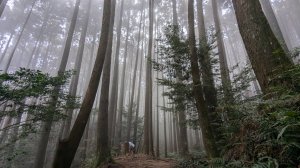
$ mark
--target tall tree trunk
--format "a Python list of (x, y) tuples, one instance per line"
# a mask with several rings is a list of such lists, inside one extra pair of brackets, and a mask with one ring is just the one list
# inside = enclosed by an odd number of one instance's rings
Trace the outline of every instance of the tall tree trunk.
[[(50, 133), (53, 121), (53, 115), (51, 115), (48, 120), (44, 124), (42, 128), (43, 132), (40, 139), (38, 147), (38, 151), (36, 155), (34, 166), (34, 168), (38, 168), (43, 167), (44, 162)], [(67, 63), (69, 56), (72, 41), (78, 14), (79, 10), (80, 0), (76, 0), (74, 12), (73, 13), (71, 22), (66, 42), (63, 54), (59, 68), (58, 73), (59, 75), (64, 73), (66, 68)], [(60, 87), (56, 87), (54, 93), (55, 91), (55, 93), (52, 99), (52, 103), (51, 108), (55, 108), (57, 103), (58, 98), (57, 95), (60, 91)]]
[(226, 55), (223, 38), (223, 34), (221, 29), (219, 11), (218, 4), (217, 0), (212, 0), (212, 6), (215, 25), (215, 29), (217, 34), (217, 42), (218, 52), (220, 63), (221, 83), (222, 81), (223, 90), (224, 94), (225, 102), (229, 104), (233, 103), (234, 100), (232, 92), (232, 88), (231, 84), (230, 77), (227, 60)]
[(209, 113), (213, 113), (215, 108), (217, 105), (217, 93), (214, 85), (214, 81), (212, 69), (211, 59), (209, 54), (209, 50), (207, 41), (205, 24), (204, 22), (203, 9), (202, 0), (197, 0), (197, 4), (198, 8), (197, 12), (198, 16), (198, 24), (200, 47), (200, 56), (199, 61), (200, 63), (200, 67), (202, 71), (203, 89), (205, 99), (209, 108)]
[[(164, 130), (164, 156), (167, 157), (168, 157), (167, 153), (168, 149), (167, 144), (167, 132), (166, 128), (167, 130), (166, 125), (166, 109), (165, 111), (166, 106), (165, 102), (165, 98), (163, 95), (162, 99), (163, 97), (163, 116)], [(163, 87), (163, 91), (162, 91), (164, 95), (164, 85)]]
[(43, 39), (43, 35), (46, 33), (44, 32), (48, 23), (50, 13), (50, 9), (51, 9), (50, 5), (46, 8), (48, 8), (46, 12), (46, 15), (43, 20), (43, 23), (38, 33), (38, 37), (37, 37), (35, 42), (34, 47), (30, 55), (29, 54), (30, 58), (29, 61), (27, 63), (27, 67), (30, 68), (30, 66), (34, 57), (35, 52), (36, 53), (40, 53), (36, 51), (38, 47), (42, 43)]
[[(146, 154), (154, 156), (153, 144), (152, 115), (152, 65), (150, 61), (148, 61), (146, 65), (146, 81), (145, 106), (144, 125), (144, 150), (145, 154)], [(153, 22), (154, 2), (153, 0), (149, 0), (149, 35), (148, 50), (147, 59), (152, 59), (153, 36)]]
[(0, 19), (3, 13), (5, 8), (8, 1), (9, 0), (1, 0), (0, 7)]
[(142, 25), (143, 13), (143, 5), (142, 7), (140, 17), (139, 29), (138, 40), (136, 55), (135, 60), (135, 65), (133, 73), (133, 78), (132, 82), (131, 91), (132, 91), (131, 96), (129, 100), (128, 116), (127, 133), (127, 141), (130, 141), (131, 137), (130, 138), (131, 133), (132, 123), (133, 107), (135, 91), (136, 77), (137, 70), (138, 64), (140, 45), (140, 41)]
[(174, 145), (175, 147), (173, 137), (174, 130), (173, 126), (172, 122), (173, 124), (171, 114), (170, 112), (168, 117), (169, 123), (169, 129), (170, 127), (169, 136), (169, 146), (170, 152), (174, 152)]
[(85, 161), (87, 157), (88, 146), (89, 142), (88, 144), (89, 139), (91, 139), (89, 135), (90, 124), (91, 120), (91, 115), (88, 120), (88, 121), (87, 125), (85, 129), (84, 142), (84, 148), (81, 154), (81, 157), (83, 161)]
[[(79, 42), (79, 46), (76, 58), (74, 70), (76, 71), (76, 73), (72, 78), (72, 80), (70, 86), (69, 94), (71, 97), (75, 97), (77, 92), (78, 82), (79, 84), (79, 78), (81, 70), (82, 64), (83, 55), (85, 43), (87, 31), (89, 21), (91, 5), (92, 5), (92, 0), (89, 0), (88, 3), (88, 8), (85, 14), (84, 23), (81, 32), (81, 34)], [(68, 117), (67, 118), (65, 121), (66, 123), (64, 129), (63, 139), (67, 138), (68, 135), (70, 130), (72, 118), (74, 110), (70, 109), (66, 111)]]
[[(137, 100), (137, 104), (135, 118), (134, 128), (133, 143), (136, 144), (137, 144), (137, 139), (138, 123), (140, 107), (140, 100), (141, 90), (142, 80), (142, 76), (143, 68), (142, 70), (144, 63), (144, 39), (142, 42), (142, 46), (140, 58), (140, 62), (139, 77), (138, 81), (139, 81), (138, 89)], [(145, 37), (145, 23), (144, 21), (143, 28), (143, 37)], [(145, 15), (145, 9), (144, 11), (144, 17)]]
[(195, 131), (195, 138), (196, 144), (195, 142), (195, 147), (199, 148), (200, 146), (200, 137), (198, 128), (196, 128)]
[(127, 63), (128, 48), (129, 32), (130, 18), (128, 18), (127, 29), (125, 43), (124, 61), (123, 66), (121, 78), (121, 82), (119, 96), (119, 105), (118, 103), (119, 107), (118, 108), (119, 112), (118, 121), (118, 126), (117, 139), (116, 141), (118, 145), (121, 142), (122, 138), (122, 129), (123, 115), (124, 105), (125, 89), (125, 75)]
[[(21, 121), (22, 118), (22, 114), (23, 108), (19, 107), (18, 112), (19, 110), (18, 114), (19, 113), (14, 123), (15, 125), (12, 131), (10, 141), (12, 144), (11, 143), (8, 149), (7, 156), (9, 157), (13, 157), (16, 145), (16, 141), (18, 140), (19, 130), (19, 125)], [(7, 164), (7, 168), (11, 168), (12, 167), (12, 163), (13, 163), (10, 159)]]
[(188, 13), (189, 35), (189, 47), (191, 66), (191, 70), (193, 82), (193, 93), (195, 98), (199, 121), (200, 123), (201, 129), (203, 132), (203, 137), (207, 154), (209, 158), (215, 157), (218, 156), (215, 143), (216, 144), (213, 136), (212, 131), (208, 118), (208, 107), (204, 99), (203, 95), (202, 84), (200, 80), (200, 75), (196, 47), (194, 21), (194, 0), (188, 0)]
[(179, 111), (178, 115), (178, 119), (179, 133), (177, 137), (180, 139), (178, 139), (179, 145), (178, 143), (179, 149), (179, 154), (184, 157), (187, 157), (189, 152), (188, 146), (187, 129), (186, 116), (184, 111), (182, 110), (180, 111)]
[(4, 59), (8, 49), (10, 45), (12, 39), (15, 33), (15, 31), (13, 31), (10, 36), (8, 41), (5, 47), (0, 60), (0, 63), (2, 63)]
[[(172, 111), (173, 115), (173, 123), (174, 135), (173, 133), (174, 139), (174, 150), (178, 155), (179, 151), (179, 139), (180, 141), (179, 134), (180, 134), (178, 126), (178, 120), (177, 113), (174, 112), (174, 110)], [(175, 108), (173, 107), (172, 107), (173, 109)]]
[(8, 132), (9, 131), (6, 127), (10, 126), (8, 125), (11, 124), (12, 119), (13, 118), (8, 116), (3, 124), (2, 129), (2, 133), (0, 137), (0, 144), (4, 144), (6, 140), (8, 133)]
[[(188, 150), (188, 146), (187, 131), (186, 124), (185, 107), (183, 103), (184, 102), (184, 98), (180, 95), (179, 94), (176, 98), (177, 100), (181, 100), (175, 105), (176, 107), (176, 122), (179, 124), (176, 124), (177, 131), (178, 129), (180, 130), (178, 131), (177, 132), (177, 136), (179, 153), (182, 157), (186, 157), (187, 156), (189, 152)], [(178, 30), (178, 24), (177, 11), (176, 7), (177, 5), (176, 0), (174, 0), (172, 1), (173, 5), (173, 23), (176, 29)], [(176, 82), (178, 83), (182, 83), (182, 72), (180, 68), (179, 69), (175, 69), (177, 78), (176, 77)], [(178, 36), (178, 31), (174, 31), (174, 36)], [(178, 58), (177, 54), (175, 57), (175, 62), (177, 62)]]
[(108, 129), (109, 133), (109, 137), (111, 144), (114, 144), (115, 127), (116, 119), (117, 108), (118, 92), (118, 87), (119, 79), (118, 81), (119, 71), (119, 58), (120, 52), (121, 32), (122, 24), (124, 5), (124, 0), (122, 0), (120, 10), (119, 20), (117, 28), (117, 33), (116, 50), (114, 64), (113, 78), (112, 82), (110, 98), (109, 103), (109, 127)]
[(178, 25), (178, 21), (177, 8), (177, 1), (176, 0), (172, 0), (172, 7), (173, 17), (172, 22), (173, 20), (173, 25)]
[[(48, 72), (48, 67), (49, 63), (47, 58), (49, 57), (50, 53), (50, 49), (53, 48), (53, 40), (51, 37), (50, 39), (47, 46), (45, 54), (45, 58), (42, 63), (41, 70), (45, 72)], [(29, 69), (29, 64), (28, 67)]]
[(279, 25), (278, 20), (277, 20), (273, 9), (271, 4), (270, 0), (260, 0), (261, 5), (263, 10), (264, 10), (264, 15), (265, 13), (267, 20), (268, 18), (268, 23), (269, 23), (271, 28), (273, 32), (277, 38), (286, 54), (290, 53), (286, 43), (283, 35)]
[(59, 142), (57, 150), (54, 158), (54, 162), (53, 167), (56, 168), (69, 168), (73, 160), (86, 126), (90, 113), (92, 109), (95, 98), (100, 80), (101, 75), (108, 43), (111, 12), (111, 0), (104, 0), (103, 18), (102, 25), (101, 36), (100, 40), (99, 47), (93, 70), (89, 84), (80, 109), (77, 117), (68, 138)]
[(103, 72), (101, 88), (100, 103), (99, 102), (98, 124), (97, 145), (97, 156), (98, 154), (97, 164), (98, 166), (104, 162), (111, 162), (110, 144), (108, 134), (109, 136), (108, 127), (108, 118), (109, 94), (110, 82), (111, 62), (112, 48), (113, 36), (113, 32), (115, 16), (115, 10), (116, 0), (111, 0), (111, 12), (110, 21), (109, 34), (109, 38), (107, 46), (105, 59)]
[(274, 70), (280, 68), (285, 67), (289, 67), (293, 65), (291, 61), (285, 54), (283, 49), (273, 33), (262, 10), (259, 0), (232, 0), (235, 11), (240, 32), (245, 45), (245, 47), (248, 53), (249, 59), (251, 63), (256, 76), (261, 87), (263, 93), (267, 93), (266, 92), (270, 86), (269, 81), (274, 74)]
[[(160, 156), (159, 145), (160, 147), (159, 140), (159, 84), (157, 81), (156, 88), (156, 150), (155, 154), (156, 152), (156, 157), (159, 158)], [(155, 35), (157, 40), (158, 37), (158, 19), (156, 19), (156, 28)], [(159, 62), (158, 53), (158, 41), (156, 41), (156, 49), (157, 47), (156, 56), (156, 61)], [(156, 71), (156, 77), (158, 80), (159, 73), (160, 72)]]
[(4, 69), (4, 73), (6, 73), (7, 72), (12, 60), (15, 53), (19, 44), (24, 31), (32, 14), (33, 9), (37, 1), (38, 0), (33, 0), (29, 13), (27, 16), (25, 21), (20, 30), (18, 34), (20, 35), (18, 37), (16, 43), (10, 55), (9, 56), (8, 61), (5, 66)]

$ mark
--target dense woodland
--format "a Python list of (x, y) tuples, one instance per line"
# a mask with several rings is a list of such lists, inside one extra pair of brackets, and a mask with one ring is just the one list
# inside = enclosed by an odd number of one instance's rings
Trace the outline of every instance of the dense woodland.
[[(132, 162), (143, 155), (157, 163), (163, 159), (173, 163), (167, 167), (199, 168), (203, 167), (246, 168), (300, 168), (300, 68), (299, 64), (300, 38), (300, 0), (295, 0), (0, 0), (0, 168), (80, 168), (121, 167), (127, 165), (118, 162), (118, 157), (124, 156), (124, 145), (131, 141), (135, 146), (135, 153), (130, 157)], [(153, 164), (152, 167), (165, 167)]]

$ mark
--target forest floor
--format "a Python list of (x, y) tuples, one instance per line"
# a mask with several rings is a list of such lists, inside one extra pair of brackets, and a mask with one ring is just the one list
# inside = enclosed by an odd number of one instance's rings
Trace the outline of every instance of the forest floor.
[(155, 159), (149, 156), (144, 155), (140, 154), (136, 154), (132, 156), (121, 156), (114, 158), (114, 159), (116, 163), (117, 164), (113, 165), (106, 166), (106, 168), (171, 168), (175, 167), (176, 163), (174, 160), (168, 159)]

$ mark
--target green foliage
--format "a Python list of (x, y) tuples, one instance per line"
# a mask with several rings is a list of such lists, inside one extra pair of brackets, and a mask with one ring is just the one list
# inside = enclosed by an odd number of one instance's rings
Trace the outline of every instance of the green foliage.
[[(271, 87), (268, 91), (268, 93), (261, 96), (247, 97), (243, 96), (244, 90), (248, 88), (247, 83), (253, 79), (250, 74), (251, 69), (242, 71), (239, 75), (234, 76), (233, 85), (235, 97), (234, 104), (223, 104), (217, 109), (221, 115), (230, 113), (231, 118), (228, 117), (222, 128), (224, 133), (222, 141), (227, 145), (223, 147), (222, 154), (223, 158), (218, 158), (211, 160), (206, 160), (205, 155), (196, 157), (192, 159), (183, 161), (180, 167), (194, 167), (190, 165), (201, 165), (197, 167), (212, 167), (245, 168), (276, 168), (297, 167), (300, 163), (300, 92), (299, 85), (300, 75), (300, 65), (290, 67), (274, 76), (270, 83)], [(245, 78), (247, 82), (243, 83)], [(281, 85), (276, 84), (281, 82)]]
[[(253, 96), (247, 94), (249, 91), (250, 83), (255, 80), (251, 66), (248, 66), (238, 73), (233, 73), (232, 88), (233, 99), (230, 104), (225, 99), (223, 88), (221, 85), (218, 91), (218, 98), (217, 117), (222, 119), (221, 122), (222, 125), (218, 131), (222, 133), (218, 138), (218, 144), (224, 144), (222, 150), (222, 158), (216, 158), (212, 160), (207, 160), (204, 154), (200, 155), (194, 154), (192, 158), (180, 161), (179, 167), (234, 167), (238, 168), (243, 167), (297, 167), (300, 163), (300, 88), (300, 66), (286, 67), (274, 70), (272, 79), (270, 79), (270, 88), (266, 94)], [(198, 122), (192, 93), (191, 91), (192, 87), (188, 49), (188, 45), (181, 34), (178, 27), (168, 26), (165, 31), (165, 38), (160, 41), (160, 63), (153, 61), (154, 69), (163, 72), (164, 75), (162, 79), (158, 79), (158, 83), (168, 88), (164, 95), (170, 98), (172, 107), (168, 108), (164, 108), (164, 110), (174, 112), (174, 111), (183, 110), (188, 112), (188, 124), (198, 127)], [(211, 52), (211, 64), (218, 62), (213, 58), (214, 53), (210, 51), (214, 48), (212, 39), (207, 46), (200, 45), (198, 56), (200, 60), (203, 58), (203, 53)], [(239, 66), (238, 65), (233, 68), (232, 72)], [(211, 123), (213, 127), (215, 123)]]
[(83, 162), (81, 167), (84, 168), (95, 168), (97, 165), (97, 159), (96, 155), (93, 155), (93, 156), (87, 159)]
[[(13, 73), (9, 74), (8, 73), (0, 74), (0, 105), (1, 103), (0, 112), (0, 117), (2, 118), (6, 117), (17, 118), (23, 117), (20, 123), (16, 123), (1, 130), (2, 131), (6, 131), (15, 127), (21, 128), (22, 132), (15, 139), (11, 139), (10, 142), (13, 143), (20, 138), (24, 138), (30, 133), (35, 132), (36, 129), (41, 121), (46, 121), (53, 118), (55, 122), (65, 117), (64, 112), (67, 109), (72, 109), (78, 107), (77, 99), (68, 95), (63, 87), (68, 81), (72, 74), (71, 70), (61, 75), (53, 77), (48, 74), (45, 74), (40, 71), (21, 68), (19, 70)], [(52, 107), (54, 103), (53, 97), (57, 97), (57, 102), (55, 107)]]
[[(185, 37), (181, 34), (179, 26), (170, 25), (165, 28), (164, 35), (159, 41), (159, 60), (153, 60), (152, 62), (156, 71), (160, 71), (164, 75), (161, 79), (157, 79), (158, 84), (165, 86), (166, 88), (162, 96), (168, 96), (169, 100), (171, 100), (168, 104), (172, 107), (168, 109), (165, 108), (166, 111), (176, 113), (179, 111), (188, 112), (188, 116), (190, 116), (190, 118), (195, 117), (195, 109), (194, 100), (192, 91), (191, 68), (188, 49), (188, 43)], [(187, 123), (179, 123), (182, 124), (194, 124), (193, 122), (189, 122), (189, 119)]]
[[(228, 160), (240, 160), (243, 162), (250, 162), (247, 167), (251, 165), (254, 167), (294, 167), (299, 165), (300, 161), (300, 115), (299, 104), (300, 106), (299, 87), (300, 71), (299, 66), (290, 67), (284, 72), (277, 73), (271, 81), (270, 84), (274, 84), (265, 95), (261, 98), (245, 100), (234, 107), (234, 112), (239, 114), (235, 118), (229, 121), (228, 128), (226, 131), (230, 143), (225, 150), (225, 158)], [(280, 85), (275, 85), (278, 81), (286, 84)]]

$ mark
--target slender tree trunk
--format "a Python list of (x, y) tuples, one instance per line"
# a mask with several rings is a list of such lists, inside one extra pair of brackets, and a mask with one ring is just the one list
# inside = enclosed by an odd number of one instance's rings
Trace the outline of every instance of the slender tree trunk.
[[(48, 67), (49, 61), (48, 63), (48, 58), (50, 54), (50, 50), (53, 46), (53, 41), (52, 43), (53, 39), (51, 38), (48, 43), (45, 54), (45, 57), (42, 64), (41, 69), (42, 71), (47, 72), (48, 72)], [(28, 67), (29, 69), (29, 66)]]
[(204, 99), (203, 95), (202, 84), (200, 80), (200, 75), (196, 47), (194, 21), (194, 0), (188, 0), (188, 13), (189, 35), (189, 47), (191, 66), (191, 70), (193, 82), (193, 92), (196, 102), (196, 106), (198, 114), (198, 116), (201, 128), (203, 132), (203, 137), (205, 145), (206, 152), (209, 158), (212, 158), (218, 156), (214, 138), (213, 136), (211, 127), (208, 118), (208, 107)]
[[(75, 97), (76, 96), (79, 80), (80, 73), (81, 71), (83, 55), (84, 50), (85, 42), (87, 31), (89, 21), (91, 5), (92, 5), (92, 0), (89, 0), (88, 4), (88, 8), (85, 14), (84, 22), (79, 42), (79, 46), (76, 58), (74, 70), (76, 71), (76, 73), (73, 77), (70, 86), (69, 94), (71, 97)], [(71, 125), (72, 118), (74, 110), (72, 109), (70, 109), (66, 111), (68, 118), (65, 120), (66, 124), (65, 124), (63, 137), (64, 139), (68, 137)]]
[[(159, 148), (160, 147), (159, 140), (160, 139), (159, 136), (159, 85), (157, 82), (156, 87), (156, 150), (155, 154), (156, 152), (156, 157), (158, 158), (160, 157), (160, 153)], [(158, 38), (158, 19), (156, 19), (156, 30), (155, 35), (156, 33), (156, 38)], [(156, 61), (159, 62), (158, 54), (158, 50), (157, 48), (156, 55)], [(158, 78), (159, 74), (157, 70), (156, 73), (156, 78)], [(158, 41), (156, 41), (156, 46), (158, 49)]]
[(172, 114), (173, 112), (173, 123), (174, 135), (173, 133), (174, 137), (174, 150), (178, 155), (179, 151), (179, 137), (178, 137), (180, 133), (179, 132), (178, 126), (177, 113), (176, 114), (173, 110)]
[(99, 102), (98, 124), (98, 131), (99, 131), (97, 135), (97, 156), (98, 154), (97, 164), (98, 166), (104, 162), (111, 162), (110, 144), (108, 134), (109, 136), (108, 127), (108, 117), (109, 95), (110, 82), (111, 62), (112, 49), (113, 35), (113, 31), (115, 15), (115, 10), (116, 0), (112, 0), (111, 3), (111, 12), (110, 21), (109, 34), (109, 38), (107, 46), (105, 59), (103, 72), (101, 88), (100, 103)]
[(9, 130), (5, 128), (7, 127), (11, 124), (12, 118), (13, 117), (7, 117), (2, 127), (2, 133), (0, 137), (0, 144), (4, 144), (6, 140), (8, 133)]
[[(137, 144), (137, 139), (138, 123), (140, 107), (140, 98), (141, 92), (142, 78), (142, 74), (143, 68), (142, 70), (144, 63), (144, 39), (142, 42), (142, 46), (140, 58), (140, 62), (139, 77), (138, 81), (139, 81), (138, 91), (137, 100), (137, 104), (135, 118), (134, 128), (133, 143), (136, 144)], [(144, 21), (143, 28), (143, 37), (145, 37), (145, 23)], [(144, 11), (144, 17), (145, 15), (145, 9)]]
[[(186, 157), (187, 156), (189, 152), (188, 149), (188, 145), (187, 132), (186, 123), (185, 108), (183, 102), (184, 102), (184, 98), (180, 95), (179, 94), (176, 98), (177, 100), (181, 100), (175, 105), (176, 107), (176, 122), (179, 124), (176, 124), (177, 132), (178, 147), (179, 153), (182, 157)], [(178, 30), (178, 22), (176, 4), (176, 0), (174, 0), (172, 1), (173, 5), (173, 23), (176, 29)], [(182, 72), (180, 68), (178, 68), (174, 71), (176, 71), (176, 77), (177, 75), (176, 82), (178, 83), (182, 83)], [(174, 36), (178, 36), (178, 31), (174, 31)], [(176, 55), (175, 57), (175, 61), (176, 63), (178, 59), (178, 55)]]
[(217, 0), (212, 0), (213, 14), (214, 16), (215, 28), (217, 35), (217, 42), (218, 52), (220, 63), (221, 80), (224, 94), (225, 102), (229, 104), (233, 103), (234, 100), (232, 92), (232, 88), (230, 78), (229, 72), (226, 55), (223, 38), (223, 36), (220, 23), (219, 11), (218, 4)]
[(264, 10), (264, 15), (265, 13), (267, 20), (268, 18), (268, 23), (269, 23), (271, 28), (273, 32), (277, 38), (286, 54), (290, 53), (286, 43), (283, 35), (279, 25), (278, 20), (277, 20), (271, 4), (270, 0), (260, 0), (261, 5), (263, 10)]
[[(269, 81), (274, 74), (275, 69), (281, 69), (285, 67), (290, 67), (293, 65), (291, 61), (285, 54), (283, 49), (273, 33), (262, 10), (259, 0), (232, 0), (235, 11), (240, 32), (245, 45), (245, 47), (248, 53), (249, 59), (251, 63), (256, 76), (261, 87), (263, 93), (266, 93), (270, 85)], [(283, 83), (278, 83), (279, 86)]]
[(117, 28), (117, 33), (116, 50), (114, 64), (113, 78), (112, 82), (110, 98), (109, 105), (109, 136), (111, 144), (114, 144), (115, 127), (116, 119), (117, 108), (118, 92), (118, 87), (119, 79), (118, 81), (119, 71), (119, 58), (120, 52), (121, 32), (122, 24), (124, 5), (124, 0), (122, 0), (120, 10), (119, 20)]
[(124, 105), (125, 89), (125, 75), (127, 63), (128, 48), (129, 32), (130, 19), (128, 17), (127, 30), (125, 44), (124, 60), (122, 72), (121, 81), (119, 97), (119, 109), (118, 107), (119, 112), (118, 121), (118, 126), (117, 139), (116, 141), (118, 145), (121, 142), (122, 138), (122, 129), (123, 115)]
[[(163, 112), (163, 116), (164, 130), (164, 155), (167, 159), (168, 156), (167, 153), (168, 149), (167, 144), (167, 135), (166, 120), (166, 109), (165, 111), (166, 106), (165, 102), (165, 98), (164, 96), (162, 97), (163, 99), (163, 109), (164, 107)], [(164, 95), (164, 85), (163, 87), (163, 93)]]
[[(144, 143), (145, 149), (144, 153), (149, 155), (154, 156), (153, 144), (152, 115), (152, 65), (150, 61), (148, 61), (146, 65), (146, 87), (145, 102), (145, 106), (144, 125)], [(148, 50), (147, 59), (152, 59), (153, 36), (153, 22), (154, 2), (153, 0), (149, 0), (149, 37)]]
[(38, 0), (33, 0), (31, 8), (28, 15), (27, 16), (25, 21), (23, 25), (22, 24), (22, 29), (21, 29), (18, 37), (15, 45), (10, 55), (9, 56), (8, 61), (4, 68), (4, 73), (6, 73), (7, 72), (12, 60), (15, 53), (19, 44), (24, 31), (32, 14), (32, 11), (37, 1)]
[[(15, 126), (12, 131), (10, 141), (12, 143), (9, 147), (8, 149), (8, 153), (7, 156), (9, 157), (13, 157), (13, 155), (15, 150), (16, 144), (17, 139), (18, 141), (19, 125), (20, 123), (22, 118), (22, 114), (23, 108), (19, 108), (21, 109), (18, 109), (19, 113), (17, 117), (15, 123), (14, 121)], [(7, 164), (7, 168), (11, 168), (12, 167), (12, 163), (13, 163), (10, 159)]]
[(84, 132), (89, 116), (92, 109), (95, 98), (100, 80), (101, 74), (103, 67), (106, 52), (107, 48), (110, 21), (111, 11), (111, 0), (104, 0), (103, 18), (102, 25), (101, 36), (99, 45), (99, 49), (97, 55), (94, 66), (90, 81), (80, 109), (78, 115), (76, 119), (73, 127), (68, 138), (59, 142), (57, 150), (54, 158), (54, 162), (53, 167), (56, 168), (69, 168), (73, 160), (79, 144), (82, 136)]
[[(41, 138), (39, 142), (38, 151), (35, 160), (34, 168), (38, 168), (43, 167), (44, 162), (50, 133), (53, 121), (53, 115), (51, 115), (49, 119), (44, 124), (43, 129), (42, 127), (43, 132), (41, 136)], [(64, 50), (61, 62), (59, 68), (58, 73), (59, 75), (64, 73), (66, 68), (67, 63), (69, 56), (72, 41), (78, 14), (79, 10), (80, 0), (76, 0), (75, 7), (70, 26)], [(56, 87), (54, 93), (55, 91), (55, 93), (52, 99), (52, 105), (50, 105), (53, 110), (53, 112), (56, 106), (58, 98), (57, 95), (60, 91), (60, 87)]]
[(0, 7), (0, 19), (3, 13), (5, 8), (8, 1), (9, 0), (1, 0)]
[(209, 53), (209, 49), (206, 34), (206, 30), (204, 20), (203, 9), (202, 0), (197, 0), (197, 4), (198, 8), (197, 12), (198, 16), (198, 21), (199, 27), (198, 25), (200, 44), (200, 56), (199, 60), (200, 64), (200, 67), (202, 71), (203, 89), (205, 99), (209, 108), (209, 113), (214, 113), (214, 110), (217, 106), (217, 93), (214, 85), (214, 81), (212, 69), (211, 59)]
[(172, 121), (171, 114), (170, 112), (168, 116), (169, 124), (169, 129), (170, 127), (169, 136), (169, 146), (170, 152), (174, 152), (174, 148), (175, 144), (174, 146), (173, 135), (174, 131), (172, 123), (174, 123)]
[(195, 142), (195, 147), (199, 148), (200, 146), (200, 137), (198, 128), (196, 128), (195, 131), (195, 138), (196, 144)]
[(38, 47), (39, 45), (40, 47), (40, 45), (43, 40), (43, 36), (45, 32), (44, 32), (48, 23), (50, 12), (51, 7), (49, 5), (48, 8), (46, 12), (46, 15), (43, 21), (43, 23), (39, 31), (38, 36), (34, 45), (34, 47), (31, 54), (30, 53), (31, 58), (29, 60), (27, 64), (27, 67), (30, 67), (30, 63), (31, 64), (34, 57), (34, 54), (37, 53), (36, 51)]
[(180, 133), (178, 137), (180, 138), (179, 141), (179, 154), (184, 157), (187, 157), (189, 152), (188, 143), (187, 133), (187, 129), (186, 116), (184, 111), (180, 111), (178, 114), (178, 118), (179, 132)]
[(129, 100), (128, 118), (127, 131), (127, 141), (130, 141), (131, 137), (130, 134), (131, 136), (132, 121), (134, 98), (135, 92), (136, 76), (138, 64), (140, 45), (140, 41), (142, 25), (143, 13), (143, 6), (142, 6), (140, 18), (139, 29), (138, 39), (137, 50), (135, 60), (135, 65), (133, 73), (133, 78), (132, 82), (131, 91), (132, 91), (131, 96)]
[(81, 157), (83, 161), (85, 161), (87, 157), (88, 148), (89, 140), (90, 139), (91, 139), (89, 135), (89, 131), (91, 119), (90, 118), (92, 117), (90, 117), (87, 124), (85, 131), (84, 140), (84, 149), (83, 149)]
[(178, 21), (177, 8), (177, 1), (176, 0), (172, 0), (172, 8), (173, 12), (172, 10), (173, 14), (173, 20), (172, 18), (173, 22), (173, 25), (178, 25)]
[(8, 41), (2, 54), (0, 61), (0, 63), (2, 63), (4, 59), (8, 49), (10, 45), (12, 39), (15, 33), (14, 31), (13, 31), (10, 36)]

